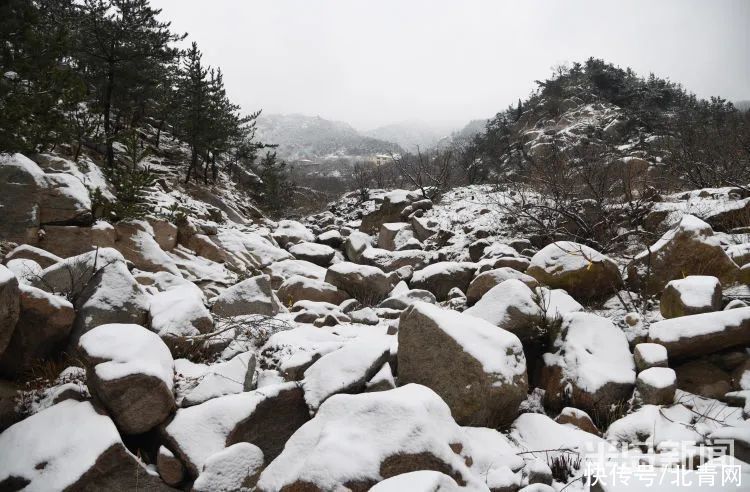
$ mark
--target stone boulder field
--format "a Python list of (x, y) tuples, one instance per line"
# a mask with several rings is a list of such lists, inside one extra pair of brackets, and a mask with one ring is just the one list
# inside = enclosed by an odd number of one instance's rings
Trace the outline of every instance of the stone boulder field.
[[(720, 463), (701, 447), (732, 439), (741, 486), (714, 490), (746, 490), (750, 485), (750, 291), (750, 243), (746, 231), (716, 227), (710, 213), (692, 214), (677, 195), (664, 197), (651, 220), (659, 222), (653, 241), (599, 251), (591, 242), (519, 236), (518, 220), (498, 207), (508, 192), (481, 185), (456, 187), (431, 200), (411, 189), (370, 190), (367, 201), (354, 191), (329, 204), (325, 212), (277, 221), (255, 214), (226, 198), (226, 207), (204, 202), (179, 189), (150, 191), (149, 200), (162, 204), (183, 203), (185, 214), (154, 213), (135, 220), (103, 221), (81, 176), (97, 175), (93, 161), (85, 170), (59, 156), (0, 155), (0, 491), (115, 490), (254, 491), (588, 491), (587, 465), (596, 451), (621, 452), (662, 472), (673, 464), (696, 458), (695, 476)], [(712, 188), (706, 194), (732, 195)], [(600, 485), (591, 490), (621, 490)]]

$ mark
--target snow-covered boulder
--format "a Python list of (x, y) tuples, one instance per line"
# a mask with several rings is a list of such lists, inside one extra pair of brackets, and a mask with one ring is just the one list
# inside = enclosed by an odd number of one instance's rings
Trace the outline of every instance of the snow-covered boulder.
[(149, 218), (148, 221), (152, 228), (154, 238), (161, 249), (165, 251), (172, 251), (177, 245), (178, 230), (177, 226), (164, 219), (153, 218)]
[(383, 223), (398, 222), (402, 219), (402, 211), (413, 202), (420, 198), (415, 192), (404, 190), (393, 190), (383, 195), (383, 200), (379, 207), (373, 211), (364, 215), (360, 226), (360, 230), (366, 233), (372, 234), (378, 232)]
[(21, 154), (0, 154), (0, 180), (3, 184), (3, 192), (0, 196), (0, 207), (4, 211), (0, 216), (0, 231), (2, 231), (2, 239), (19, 243), (28, 243), (37, 244), (37, 233), (40, 225), (39, 214), (40, 191), (46, 186), (45, 176), (42, 170), (32, 161)]
[(295, 275), (287, 279), (282, 283), (277, 292), (277, 296), (285, 306), (289, 306), (300, 300), (307, 300), (319, 302), (326, 302), (334, 304), (338, 304), (350, 298), (346, 292), (327, 282)]
[(41, 191), (40, 202), (40, 214), (39, 219), (42, 224), (71, 224), (90, 225), (92, 221), (91, 202), (87, 188), (79, 179), (71, 175), (63, 173), (50, 173), (44, 175), (44, 185)]
[(390, 355), (390, 348), (393, 340), (393, 336), (363, 336), (346, 344), (341, 348), (325, 355), (311, 365), (304, 373), (304, 380), (302, 385), (305, 392), (305, 400), (312, 411), (316, 411), (325, 400), (337, 393), (354, 393), (363, 391), (367, 382), (373, 377), (388, 359)]
[(308, 261), (291, 259), (272, 263), (263, 269), (263, 273), (269, 275), (271, 280), (271, 287), (274, 289), (279, 289), (281, 285), (285, 280), (298, 275), (307, 278), (323, 281), (326, 274), (326, 268), (314, 264)]
[(531, 289), (535, 289), (539, 284), (536, 279), (517, 270), (509, 267), (502, 267), (480, 273), (472, 280), (466, 292), (468, 304), (471, 306), (478, 302), (489, 290), (506, 280), (513, 279), (519, 280)]
[(651, 367), (639, 373), (636, 380), (636, 392), (638, 400), (643, 404), (666, 405), (673, 403), (676, 387), (676, 374), (674, 370), (666, 367)]
[(650, 342), (658, 343), (666, 347), (670, 359), (678, 359), (706, 355), (736, 346), (741, 347), (750, 345), (750, 307), (705, 313), (664, 320), (651, 324), (648, 338)]
[(528, 388), (525, 357), (521, 343), (518, 337), (483, 320), (425, 303), (420, 302), (414, 304), (401, 314), (398, 335), (398, 375), (400, 384), (419, 383), (431, 388), (445, 400), (457, 422), (463, 425), (498, 427), (509, 424), (517, 416), (520, 403), (525, 399)]
[(314, 323), (318, 326), (332, 326), (351, 321), (350, 317), (343, 312), (340, 306), (330, 303), (302, 300), (304, 301), (298, 301), (292, 306), (291, 311), (294, 317), (294, 321), (301, 323)]
[(562, 288), (575, 297), (583, 299), (600, 298), (618, 290), (622, 282), (619, 270), (616, 263), (608, 257), (585, 245), (567, 241), (560, 241), (548, 245), (533, 256), (530, 265), (525, 273), (533, 277), (540, 282), (553, 288)]
[(187, 407), (203, 403), (208, 400), (226, 395), (252, 390), (252, 382), (256, 364), (255, 354), (251, 352), (244, 352), (227, 361), (211, 365), (203, 375), (198, 383), (184, 394), (179, 405)]
[(296, 259), (310, 262), (323, 267), (326, 267), (330, 265), (335, 255), (335, 250), (328, 246), (321, 244), (310, 242), (300, 242), (289, 247), (289, 251)]
[(347, 488), (365, 490), (383, 480), (412, 471), (427, 470), (439, 471), (449, 476), (458, 484), (479, 487), (481, 483), (467, 467), (462, 432), (451, 416), (451, 411), (438, 395), (424, 386), (409, 384), (393, 390), (353, 395), (335, 395), (326, 401), (312, 420), (304, 425), (290, 438), (281, 454), (261, 474), (258, 484), (258, 491), (297, 490), (322, 491)]
[(718, 278), (712, 276), (692, 275), (684, 278), (670, 281), (666, 286), (661, 296), (660, 307), (661, 314), (665, 318), (671, 318), (720, 310), (722, 302), (722, 287)]
[(222, 317), (227, 317), (258, 314), (257, 315), (273, 316), (284, 309), (279, 300), (272, 290), (269, 275), (259, 275), (245, 280), (227, 289), (214, 299), (212, 309), (213, 313)]
[(0, 435), (0, 487), (9, 490), (46, 491), (61, 490), (172, 490), (150, 471), (123, 444), (117, 428), (111, 419), (98, 411), (90, 402), (79, 402), (68, 400), (52, 406), (12, 426)]
[(476, 264), (468, 262), (454, 262), (446, 261), (432, 264), (420, 270), (415, 271), (411, 279), (410, 284), (411, 288), (428, 290), (434, 294), (438, 301), (446, 300), (449, 291), (457, 286), (462, 292), (466, 292), (477, 268)]
[(293, 258), (291, 254), (259, 234), (252, 232), (241, 231), (235, 228), (222, 228), (210, 239), (219, 246), (226, 254), (227, 262), (234, 270), (241, 271), (252, 269), (262, 269), (273, 263)]
[(606, 412), (612, 404), (620, 403), (630, 398), (635, 381), (635, 366), (625, 334), (608, 319), (590, 313), (574, 312), (563, 315), (561, 328), (553, 343), (553, 352), (543, 354), (544, 366), (542, 372), (542, 386), (546, 390), (545, 399), (546, 405), (554, 409), (561, 408), (566, 403), (591, 413), (599, 413)]
[(410, 305), (416, 302), (426, 302), (432, 304), (436, 303), (435, 295), (426, 290), (418, 289), (408, 289), (408, 286), (406, 291), (401, 292), (391, 293), (388, 298), (382, 301), (377, 307), (400, 310), (406, 309)]
[(181, 278), (182, 282), (154, 294), (149, 298), (149, 316), (151, 329), (158, 334), (173, 351), (191, 343), (184, 338), (211, 332), (213, 328), (213, 318), (204, 303), (205, 299), (201, 290), (194, 284)]
[(241, 442), (230, 446), (207, 459), (202, 471), (193, 484), (192, 492), (229, 492), (249, 489), (254, 486), (265, 462), (262, 450), (253, 444)]
[(140, 326), (131, 324), (107, 324), (96, 327), (82, 336), (78, 346), (86, 365), (88, 386), (108, 410), (120, 429), (127, 434), (137, 434), (145, 432), (162, 423), (175, 407), (173, 391), (174, 363), (169, 350), (162, 340), (155, 334)]
[(369, 490), (372, 492), (398, 492), (407, 490), (413, 492), (454, 492), (462, 490), (458, 485), (455, 480), (442, 472), (430, 470), (422, 470), (399, 474), (378, 483)]
[(11, 270), (4, 266), (0, 265), (0, 355), (4, 352), (11, 340), (20, 314), (20, 292), (18, 280)]
[(328, 269), (325, 277), (325, 281), (344, 291), (361, 302), (368, 304), (376, 303), (386, 297), (393, 287), (392, 281), (383, 271), (376, 267), (347, 262), (343, 262), (332, 265)]
[(43, 269), (35, 260), (18, 258), (7, 261), (6, 266), (16, 277), (20, 283), (30, 285), (43, 274)]
[(289, 381), (302, 379), (304, 371), (317, 360), (324, 355), (340, 348), (345, 343), (345, 339), (328, 331), (315, 328), (309, 325), (302, 325), (292, 329), (279, 332), (272, 335), (260, 350), (260, 367), (267, 369), (277, 369)]
[(362, 263), (380, 268), (386, 272), (392, 272), (406, 266), (416, 269), (420, 269), (436, 261), (437, 256), (435, 252), (431, 252), (413, 249), (412, 250), (390, 251), (379, 248), (367, 248), (360, 256), (358, 261)]
[(121, 252), (126, 259), (131, 262), (139, 269), (152, 272), (165, 271), (180, 276), (180, 272), (171, 257), (164, 252), (154, 238), (154, 230), (147, 221), (131, 220), (118, 222), (115, 227), (117, 238), (114, 244), (115, 249)]
[(273, 238), (283, 247), (289, 247), (292, 245), (305, 242), (313, 242), (315, 238), (314, 234), (305, 226), (298, 221), (290, 220), (280, 220), (276, 229), (272, 234)]
[(42, 268), (46, 268), (56, 263), (60, 262), (64, 259), (60, 257), (40, 248), (26, 244), (21, 244), (12, 250), (5, 256), (4, 261), (6, 263), (15, 259), (27, 259), (32, 260), (39, 264)]
[(380, 231), (378, 235), (378, 240), (377, 247), (380, 248), (391, 251), (401, 249), (412, 239), (414, 239), (414, 234), (409, 223), (401, 222), (396, 222), (394, 223), (385, 223), (380, 227)]
[(598, 436), (601, 434), (591, 418), (587, 413), (580, 409), (572, 407), (564, 407), (554, 420), (558, 423), (564, 425), (570, 425), (584, 431)]
[(355, 262), (359, 262), (360, 258), (364, 251), (372, 247), (373, 245), (373, 237), (360, 231), (353, 231), (346, 239), (344, 242), (344, 250), (346, 258), (350, 261)]
[(634, 360), (637, 371), (643, 371), (652, 367), (667, 367), (668, 363), (668, 353), (665, 346), (655, 343), (640, 343), (634, 346)]
[(465, 311), (465, 314), (479, 318), (514, 334), (524, 341), (529, 341), (538, 337), (544, 333), (538, 332), (542, 325), (544, 314), (540, 306), (541, 300), (525, 283), (517, 279), (509, 279), (493, 287), (473, 306)]
[(204, 403), (187, 408), (179, 409), (164, 430), (167, 445), (186, 466), (191, 477), (197, 477), (211, 456), (236, 443), (245, 442), (253, 444), (262, 450), (265, 459), (269, 462), (277, 457), (291, 435), (310, 418), (302, 389), (295, 383), (284, 383), (264, 387), (254, 391), (229, 395), (209, 400)]
[(50, 294), (40, 289), (26, 285), (20, 285), (20, 313), (11, 339), (4, 352), (0, 352), (0, 373), (8, 376), (17, 375), (28, 369), (36, 362), (52, 354), (57, 350), (63, 347), (71, 331), (75, 317), (75, 312), (72, 304), (64, 298)]
[(682, 278), (688, 275), (709, 275), (717, 277), (723, 285), (730, 285), (737, 277), (740, 269), (727, 254), (710, 226), (693, 215), (684, 215), (679, 223), (645, 251), (636, 256), (628, 266), (628, 283), (632, 287), (638, 287), (651, 294), (661, 292), (669, 281)]
[(384, 391), (396, 388), (396, 385), (394, 377), (390, 364), (386, 361), (369, 381), (365, 384), (365, 391), (369, 392), (380, 391)]
[(332, 229), (326, 231), (319, 234), (316, 240), (318, 243), (326, 245), (335, 248), (340, 248), (344, 242), (344, 239), (340, 231), (336, 229)]

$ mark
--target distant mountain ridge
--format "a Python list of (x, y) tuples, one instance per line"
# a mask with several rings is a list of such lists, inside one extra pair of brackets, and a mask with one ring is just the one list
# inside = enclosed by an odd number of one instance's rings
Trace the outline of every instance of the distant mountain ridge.
[(401, 146), (405, 150), (411, 152), (415, 151), (418, 146), (421, 149), (426, 149), (434, 147), (443, 139), (449, 136), (455, 127), (447, 125), (430, 124), (418, 121), (406, 121), (397, 123), (386, 125), (364, 132), (365, 135), (382, 140), (394, 142)]
[(323, 160), (340, 158), (347, 159), (355, 159), (380, 154), (401, 153), (402, 149), (398, 144), (362, 134), (347, 123), (325, 119), (318, 116), (308, 116), (300, 114), (264, 114), (258, 120), (257, 136), (265, 143), (279, 144), (277, 151), (280, 157), (292, 161), (303, 161), (308, 160), (316, 162)]

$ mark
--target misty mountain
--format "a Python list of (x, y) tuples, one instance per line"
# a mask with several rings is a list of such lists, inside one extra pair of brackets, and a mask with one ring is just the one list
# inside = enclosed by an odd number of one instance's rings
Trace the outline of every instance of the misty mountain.
[(750, 110), (750, 100), (739, 100), (741, 101), (736, 101), (733, 103), (736, 108), (742, 111), (745, 111)]
[(276, 151), (280, 157), (292, 161), (301, 161), (308, 160), (316, 162), (326, 159), (354, 159), (379, 154), (398, 153), (402, 151), (398, 144), (364, 135), (345, 122), (334, 121), (315, 116), (309, 116), (298, 114), (272, 114), (259, 117), (257, 135), (261, 141), (280, 145)]
[(404, 122), (396, 123), (383, 126), (364, 132), (365, 135), (378, 139), (397, 143), (404, 149), (408, 151), (415, 151), (417, 147), (424, 149), (432, 148), (437, 145), (440, 140), (450, 135), (455, 128), (447, 125), (431, 125), (423, 122), (415, 121), (406, 121)]

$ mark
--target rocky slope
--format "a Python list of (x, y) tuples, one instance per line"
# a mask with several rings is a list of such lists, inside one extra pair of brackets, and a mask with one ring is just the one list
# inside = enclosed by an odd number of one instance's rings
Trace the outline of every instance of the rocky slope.
[[(613, 453), (619, 444), (628, 463), (652, 463), (657, 474), (671, 464), (704, 456), (684, 473), (695, 481), (728, 459), (706, 458), (704, 445), (733, 438), (739, 481), (749, 483), (750, 347), (750, 240), (739, 231), (715, 232), (709, 212), (744, 207), (747, 199), (732, 190), (702, 190), (666, 197), (653, 219), (665, 233), (650, 247), (627, 256), (610, 256), (575, 242), (541, 243), (506, 227), (515, 220), (500, 205), (509, 193), (481, 186), (455, 188), (434, 203), (409, 190), (375, 190), (364, 204), (352, 193), (331, 204), (328, 211), (298, 221), (257, 219), (204, 204), (179, 190), (153, 192), (154, 199), (183, 201), (188, 212), (178, 220), (163, 214), (112, 224), (93, 220), (91, 200), (82, 182), (99, 180), (97, 171), (54, 156), (27, 156), (2, 155), (2, 236), (5, 242), (0, 277), (0, 489), (19, 490), (425, 490), (583, 490), (599, 452)], [(619, 490), (621, 486), (600, 476), (599, 490)], [(715, 490), (726, 490), (719, 476)]]

